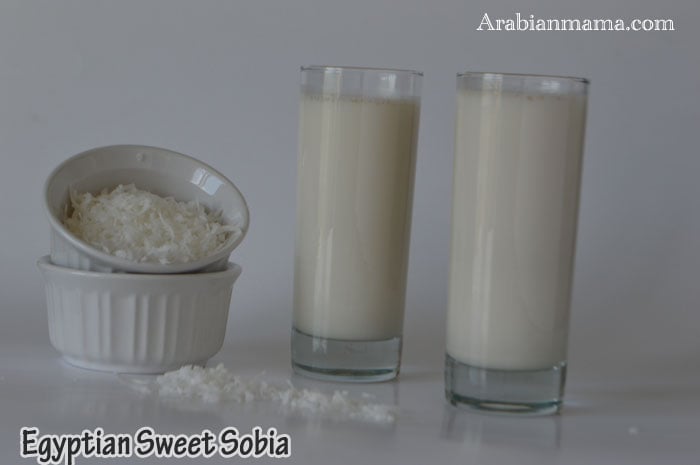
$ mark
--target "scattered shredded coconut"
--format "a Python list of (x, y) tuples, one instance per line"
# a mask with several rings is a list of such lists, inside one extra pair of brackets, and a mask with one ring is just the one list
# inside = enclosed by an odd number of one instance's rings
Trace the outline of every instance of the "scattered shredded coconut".
[(224, 245), (232, 235), (237, 238), (242, 232), (238, 226), (224, 224), (221, 212), (210, 212), (196, 201), (181, 202), (169, 197), (165, 198), (137, 188), (131, 184), (118, 186), (110, 191), (106, 189), (96, 196), (88, 192), (80, 194), (74, 191), (70, 193), (72, 215), (64, 219), (65, 226), (79, 238), (104, 252), (130, 261), (166, 264), (192, 262), (212, 254)]
[[(236, 377), (221, 364), (213, 368), (204, 368), (196, 366), (186, 366), (157, 377), (152, 389), (161, 396), (190, 398), (209, 403), (249, 403), (257, 401), (272, 401), (277, 403), (286, 411), (311, 416), (322, 415), (335, 418), (385, 424), (395, 422), (396, 412), (394, 406), (372, 403), (362, 400), (352, 399), (346, 391), (336, 390), (330, 395), (314, 390), (294, 388), (289, 380), (286, 386), (276, 386), (256, 377)], [(373, 396), (363, 394), (363, 398), (367, 399)]]

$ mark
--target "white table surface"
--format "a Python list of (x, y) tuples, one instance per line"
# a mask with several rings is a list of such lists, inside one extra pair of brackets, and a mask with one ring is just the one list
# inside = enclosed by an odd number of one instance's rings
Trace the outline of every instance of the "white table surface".
[[(342, 388), (359, 397), (363, 392), (374, 394), (379, 402), (398, 404), (398, 421), (390, 426), (287, 415), (268, 403), (249, 405), (205, 405), (165, 400), (137, 392), (118, 376), (82, 370), (64, 364), (49, 343), (43, 311), (36, 308), (24, 315), (6, 316), (0, 335), (0, 352), (4, 358), (0, 370), (0, 463), (37, 463), (32, 459), (19, 459), (19, 431), (22, 426), (36, 426), (44, 433), (74, 433), (99, 427), (114, 433), (132, 433), (142, 426), (151, 426), (159, 433), (197, 433), (207, 428), (215, 432), (232, 425), (244, 433), (257, 425), (291, 435), (292, 449), (291, 463), (310, 464), (385, 463), (408, 464), (472, 463), (477, 464), (700, 464), (700, 375), (677, 360), (669, 364), (661, 353), (657, 360), (637, 360), (620, 367), (602, 360), (587, 360), (584, 354), (572, 362), (564, 412), (557, 416), (520, 418), (478, 414), (449, 407), (444, 401), (441, 344), (427, 342), (442, 340), (439, 321), (408, 325), (404, 366), (398, 382), (343, 385), (314, 381), (292, 375), (288, 362), (289, 352), (282, 328), (266, 336), (261, 327), (251, 323), (248, 331), (231, 331), (222, 351), (209, 364), (223, 363), (238, 374), (253, 375), (264, 371), (269, 380), (291, 379), (296, 386), (328, 390)], [(113, 459), (104, 463), (185, 463), (176, 459)], [(216, 458), (187, 460), (198, 463), (231, 463), (231, 459)], [(79, 459), (77, 463), (99, 463), (98, 459)]]

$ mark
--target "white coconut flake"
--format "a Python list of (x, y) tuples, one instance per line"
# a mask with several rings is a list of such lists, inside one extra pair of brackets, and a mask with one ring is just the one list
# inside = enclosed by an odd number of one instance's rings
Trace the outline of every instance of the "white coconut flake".
[[(295, 388), (289, 381), (283, 386), (268, 383), (259, 377), (245, 377), (235, 376), (221, 364), (213, 368), (204, 368), (196, 366), (185, 366), (178, 370), (169, 372), (156, 378), (151, 390), (164, 397), (188, 398), (210, 403), (249, 403), (261, 401), (270, 401), (279, 405), (284, 411), (309, 416), (325, 416), (330, 418), (352, 420), (383, 424), (395, 423), (397, 409), (393, 406), (380, 404), (351, 398), (347, 391), (337, 390), (330, 394), (315, 390)], [(363, 395), (364, 400), (373, 396)]]
[(211, 255), (224, 246), (231, 237), (238, 238), (242, 232), (239, 226), (225, 224), (221, 212), (210, 212), (196, 201), (182, 202), (170, 197), (162, 197), (131, 185), (118, 185), (114, 190), (105, 189), (99, 194), (70, 192), (72, 214), (64, 219), (64, 223), (70, 232), (94, 247), (108, 254), (134, 262), (158, 263), (163, 264), (192, 262)]

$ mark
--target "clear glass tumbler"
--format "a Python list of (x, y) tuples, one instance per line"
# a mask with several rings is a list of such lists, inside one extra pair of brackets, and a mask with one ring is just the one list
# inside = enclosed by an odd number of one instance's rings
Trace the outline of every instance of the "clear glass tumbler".
[(421, 73), (405, 70), (312, 66), (302, 68), (297, 207), (297, 223), (294, 282), (294, 313), (291, 346), (293, 367), (296, 372), (312, 377), (348, 381), (381, 381), (394, 378), (399, 372), (418, 129), (419, 124)]
[(534, 413), (559, 412), (564, 391), (569, 314), (586, 114), (588, 80), (579, 78), (483, 73), (458, 74), (457, 114), (453, 187), (452, 230), (447, 329), (446, 378), (446, 397), (453, 404), (495, 411)]

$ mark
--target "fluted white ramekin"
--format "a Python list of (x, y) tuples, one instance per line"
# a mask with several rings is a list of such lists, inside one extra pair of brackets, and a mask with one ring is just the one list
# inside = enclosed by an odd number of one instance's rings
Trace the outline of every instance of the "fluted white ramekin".
[(123, 373), (159, 373), (175, 369), (188, 364), (203, 364), (220, 350), (224, 339), (233, 285), (241, 272), (241, 266), (230, 262), (224, 271), (186, 274), (129, 274), (82, 271), (51, 264), (49, 256), (44, 256), (37, 262), (45, 280), (50, 341), (70, 364), (84, 368)]

